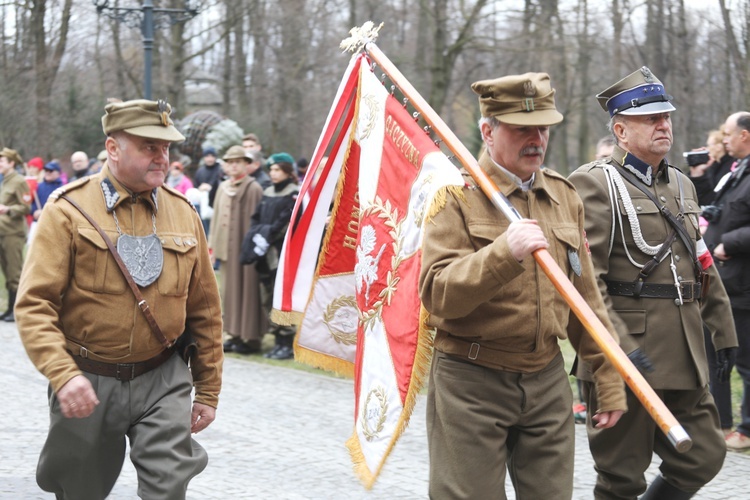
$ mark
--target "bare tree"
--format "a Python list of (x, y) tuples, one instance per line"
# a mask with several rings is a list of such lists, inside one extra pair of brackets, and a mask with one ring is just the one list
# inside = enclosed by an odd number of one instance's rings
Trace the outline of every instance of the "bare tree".
[[(746, 83), (750, 77), (750, 64), (748, 64), (748, 48), (750, 48), (750, 15), (747, 14), (750, 7), (747, 2), (744, 3), (745, 11), (740, 15), (734, 15), (727, 6), (726, 0), (719, 0), (719, 3), (727, 37), (728, 50), (731, 55), (735, 70), (740, 76), (739, 83), (743, 99), (740, 107), (744, 108), (750, 100), (750, 87)], [(742, 40), (738, 41), (735, 32), (736, 27), (732, 23), (733, 18), (744, 24), (741, 26)]]
[(49, 154), (50, 120), (50, 98), (55, 80), (64, 54), (67, 41), (72, 0), (64, 0), (59, 28), (56, 33), (52, 29), (48, 34), (45, 30), (46, 0), (36, 0), (31, 2), (31, 28), (34, 35), (34, 71), (36, 79), (35, 94), (36, 125), (39, 145), (47, 150), (43, 154)]

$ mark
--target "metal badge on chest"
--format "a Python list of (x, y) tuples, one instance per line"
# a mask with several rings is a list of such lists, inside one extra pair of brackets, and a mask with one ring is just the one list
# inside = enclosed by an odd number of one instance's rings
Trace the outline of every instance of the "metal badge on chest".
[(132, 236), (123, 232), (120, 226), (119, 221), (114, 210), (116, 204), (119, 199), (119, 195), (109, 179), (104, 179), (101, 184), (107, 209), (113, 216), (119, 236), (116, 245), (118, 252), (136, 284), (142, 287), (146, 287), (158, 279), (163, 269), (164, 256), (161, 242), (156, 233), (156, 223), (155, 214), (152, 212), (152, 223), (153, 233), (147, 236)]

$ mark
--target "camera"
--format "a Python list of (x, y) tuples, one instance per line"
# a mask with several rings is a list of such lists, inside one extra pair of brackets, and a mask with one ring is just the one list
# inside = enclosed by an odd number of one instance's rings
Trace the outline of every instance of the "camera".
[(702, 206), (702, 211), (701, 215), (706, 221), (710, 222), (714, 222), (718, 220), (720, 216), (722, 211), (722, 206), (708, 205), (706, 206)]
[(709, 155), (707, 151), (694, 151), (692, 152), (684, 152), (683, 155), (686, 159), (688, 166), (692, 167), (703, 164), (708, 163), (709, 159)]

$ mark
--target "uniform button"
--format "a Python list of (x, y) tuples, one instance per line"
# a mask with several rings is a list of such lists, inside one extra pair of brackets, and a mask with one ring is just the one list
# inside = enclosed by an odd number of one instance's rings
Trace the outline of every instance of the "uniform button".
[(679, 276), (677, 277), (678, 281), (683, 281), (683, 280), (682, 276), (677, 275)]
[(679, 298), (678, 298), (674, 300), (674, 304), (679, 307), (680, 306), (680, 302)]
[(679, 262), (681, 258), (680, 257), (679, 255), (675, 255), (674, 257), (676, 262)]
[(637, 206), (636, 208), (638, 211), (642, 211), (643, 210), (641, 206)]
[(666, 198), (664, 196), (660, 196), (660, 200), (663, 202), (666, 202)]

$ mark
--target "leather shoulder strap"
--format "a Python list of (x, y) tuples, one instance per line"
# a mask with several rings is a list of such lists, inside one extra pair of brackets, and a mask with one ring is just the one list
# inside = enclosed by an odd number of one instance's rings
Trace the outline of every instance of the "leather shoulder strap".
[(94, 219), (87, 213), (82, 208), (78, 203), (74, 201), (65, 194), (59, 197), (65, 200), (78, 210), (99, 233), (113, 256), (119, 268), (129, 285), (137, 301), (138, 305), (145, 317), (156, 339), (167, 349), (173, 346), (174, 342), (168, 341), (159, 327), (139, 289), (116, 249), (111, 240)]

